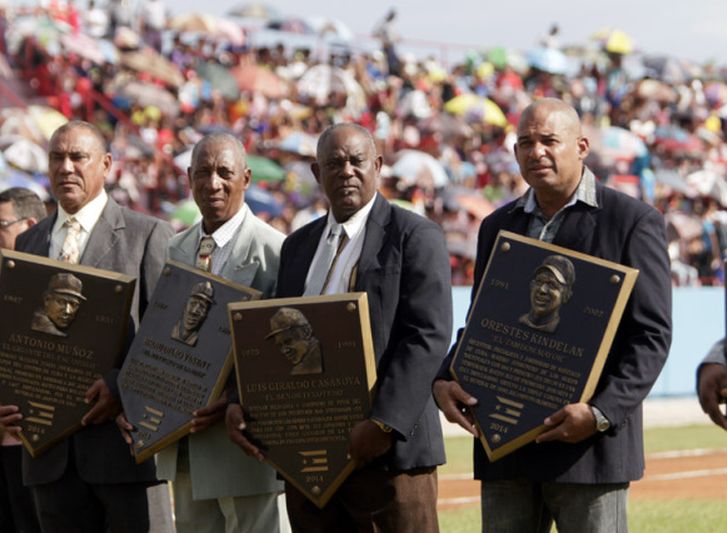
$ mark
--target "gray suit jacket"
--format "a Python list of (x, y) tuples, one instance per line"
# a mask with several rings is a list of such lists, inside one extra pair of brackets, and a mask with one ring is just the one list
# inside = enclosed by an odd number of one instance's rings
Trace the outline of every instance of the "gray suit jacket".
[[(165, 222), (121, 207), (110, 197), (96, 225), (90, 235), (79, 264), (126, 274), (135, 277), (137, 281), (132, 304), (131, 315), (135, 330), (148, 303), (163, 266), (167, 244), (173, 233), (172, 228)], [(149, 462), (140, 465), (136, 465), (114, 422), (110, 421), (86, 427), (34, 460), (24, 451), (23, 464), (23, 480), (26, 485), (38, 485), (58, 480), (64, 474), (72, 450), (79, 475), (85, 482), (94, 484), (140, 482), (155, 482), (153, 463)], [(57, 215), (46, 218), (19, 236), (16, 242), (16, 250), (48, 257), (52, 229)], [(106, 381), (110, 387), (115, 388), (113, 376), (109, 376)]]
[[(190, 472), (193, 495), (195, 500), (252, 495), (283, 491), (282, 483), (276, 479), (275, 471), (271, 467), (245, 455), (238, 447), (229, 440), (223, 420), (205, 431), (188, 436)], [(220, 273), (221, 277), (263, 291), (263, 297), (271, 297), (274, 293), (279, 263), (279, 254), (284, 235), (260, 220), (245, 206), (247, 211), (230, 256)], [(169, 258), (184, 263), (194, 265), (197, 253), (197, 242), (199, 223), (172, 238), (169, 249)], [(160, 479), (174, 480), (176, 475), (178, 448), (175, 443), (157, 454), (157, 474)]]

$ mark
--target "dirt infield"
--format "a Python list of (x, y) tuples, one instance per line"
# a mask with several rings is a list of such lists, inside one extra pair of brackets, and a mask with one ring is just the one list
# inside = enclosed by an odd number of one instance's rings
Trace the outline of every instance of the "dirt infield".
[[(653, 500), (664, 500), (675, 499), (724, 501), (727, 497), (727, 450), (713, 451), (703, 451), (695, 450), (689, 452), (656, 454), (648, 456), (645, 477), (641, 480), (631, 485), (630, 499)], [(479, 482), (473, 480), (471, 475), (440, 476), (438, 508), (442, 510), (479, 505)]]

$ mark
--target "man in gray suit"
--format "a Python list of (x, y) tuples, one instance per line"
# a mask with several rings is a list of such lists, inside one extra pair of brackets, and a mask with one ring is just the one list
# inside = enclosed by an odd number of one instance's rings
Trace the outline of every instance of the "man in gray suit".
[[(51, 137), (49, 151), (49, 174), (53, 193), (59, 203), (58, 211), (19, 236), (16, 241), (16, 250), (131, 275), (137, 279), (130, 317), (136, 327), (146, 307), (163, 265), (168, 241), (173, 232), (165, 222), (122, 208), (105, 193), (103, 186), (113, 162), (102, 133), (91, 124), (74, 120), (59, 128)], [(23, 482), (32, 489), (42, 530), (46, 532), (146, 531), (150, 528), (146, 488), (156, 482), (153, 463), (136, 465), (111, 420), (120, 411), (115, 370), (92, 384), (85, 396), (91, 407), (82, 420), (83, 429), (35, 459), (23, 453)], [(1, 406), (0, 424), (11, 425), (23, 417), (17, 406)]]
[[(280, 525), (277, 498), (283, 487), (272, 468), (246, 456), (228, 438), (222, 418), (228, 400), (224, 393), (219, 402), (195, 412), (190, 436), (163, 450), (157, 455), (157, 473), (159, 478), (173, 481), (177, 533), (227, 532), (278, 532)], [(255, 216), (244, 202), (244, 194), (250, 183), (251, 170), (246, 163), (244, 146), (234, 137), (227, 134), (212, 134), (203, 138), (194, 148), (191, 166), (188, 171), (193, 196), (202, 214), (202, 221), (174, 237), (169, 246), (170, 259), (204, 268), (221, 277), (263, 291), (263, 297), (270, 297), (274, 292), (279, 263), (279, 253), (284, 236)], [(210, 251), (203, 246), (203, 241), (211, 239), (215, 242)]]

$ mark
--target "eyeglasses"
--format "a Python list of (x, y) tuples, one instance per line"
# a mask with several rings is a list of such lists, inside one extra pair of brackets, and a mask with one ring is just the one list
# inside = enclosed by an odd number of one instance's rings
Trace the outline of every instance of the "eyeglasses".
[(2, 230), (8, 228), (13, 225), (19, 222), (23, 221), (27, 219), (27, 217), (23, 217), (15, 220), (10, 221), (8, 220), (0, 220), (0, 230)]

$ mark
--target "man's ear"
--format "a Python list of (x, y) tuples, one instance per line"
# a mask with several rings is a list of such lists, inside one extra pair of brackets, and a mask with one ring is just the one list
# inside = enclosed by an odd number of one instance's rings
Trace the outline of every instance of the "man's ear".
[(320, 167), (316, 160), (311, 165), (311, 170), (315, 177), (316, 181), (320, 184)]

